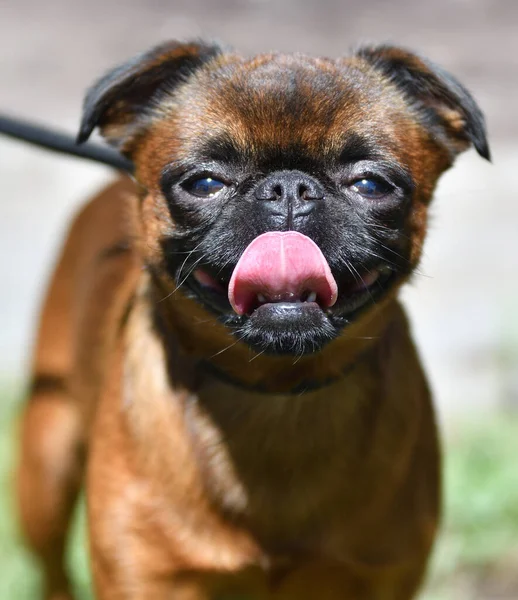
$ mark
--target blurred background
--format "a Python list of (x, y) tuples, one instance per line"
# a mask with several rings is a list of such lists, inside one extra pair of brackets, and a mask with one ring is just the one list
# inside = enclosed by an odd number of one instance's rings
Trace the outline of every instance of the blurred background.
[[(124, 2), (56, 0), (4, 0), (0, 5), (0, 110), (75, 133), (78, 124), (83, 93), (86, 87), (107, 68), (165, 39), (202, 37), (220, 40), (247, 54), (270, 50), (339, 56), (363, 42), (390, 42), (414, 49), (451, 71), (471, 90), (487, 117), (493, 164), (486, 163), (471, 151), (460, 157), (454, 169), (443, 177), (437, 190), (428, 241), (420, 271), (404, 294), (417, 340), (434, 391), (445, 442), (445, 521), (423, 600), (516, 600), (518, 596), (518, 247), (518, 3), (513, 0), (247, 0), (128, 0)], [(10, 487), (19, 413), (38, 308), (51, 267), (70, 218), (80, 204), (115, 175), (109, 169), (41, 151), (0, 137), (0, 541), (0, 598), (21, 600), (37, 598), (38, 573), (18, 540)], [(83, 531), (84, 517), (80, 509), (70, 554), (81, 598), (89, 598)]]

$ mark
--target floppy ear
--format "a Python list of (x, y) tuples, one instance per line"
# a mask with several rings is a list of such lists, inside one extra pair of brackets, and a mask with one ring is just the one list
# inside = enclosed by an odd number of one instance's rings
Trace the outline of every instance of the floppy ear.
[(108, 72), (89, 89), (84, 100), (83, 113), (77, 143), (86, 142), (95, 127), (99, 127), (103, 136), (110, 143), (127, 154), (131, 148), (131, 144), (152, 116), (153, 104), (162, 93), (169, 92), (177, 85), (185, 81), (199, 68), (222, 52), (218, 46), (199, 43), (182, 43), (171, 41), (158, 46), (149, 51), (134, 58)]
[(461, 83), (446, 71), (430, 62), (406, 50), (397, 47), (382, 45), (382, 46), (361, 48), (357, 54), (394, 83), (406, 96), (409, 101), (419, 110), (425, 126), (441, 137), (454, 155), (473, 144), (479, 155), (490, 161), (490, 153), (486, 136), (485, 120), (480, 109), (471, 95)]

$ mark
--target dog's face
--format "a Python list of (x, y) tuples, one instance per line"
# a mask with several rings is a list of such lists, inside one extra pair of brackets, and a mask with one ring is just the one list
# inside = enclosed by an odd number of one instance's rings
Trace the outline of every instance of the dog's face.
[(302, 56), (265, 55), (248, 59), (197, 44), (172, 44), (160, 47), (110, 73), (92, 88), (87, 98), (80, 139), (86, 139), (95, 126), (135, 162), (137, 180), (146, 190), (147, 209), (143, 226), (148, 266), (159, 277), (168, 279), (209, 310), (240, 339), (259, 352), (300, 354), (317, 351), (346, 327), (390, 298), (418, 264), (425, 231), (427, 206), (438, 177), (451, 164), (455, 155), (472, 144), (488, 159), (483, 117), (468, 92), (448, 74), (407, 52), (389, 47), (359, 50), (352, 58), (333, 61)]

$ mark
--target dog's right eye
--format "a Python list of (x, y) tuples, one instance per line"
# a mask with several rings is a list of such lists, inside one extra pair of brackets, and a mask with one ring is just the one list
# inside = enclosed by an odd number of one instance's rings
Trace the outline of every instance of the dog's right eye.
[(186, 191), (195, 196), (203, 198), (207, 198), (215, 196), (225, 188), (226, 184), (220, 180), (210, 177), (204, 177), (186, 182), (183, 186)]

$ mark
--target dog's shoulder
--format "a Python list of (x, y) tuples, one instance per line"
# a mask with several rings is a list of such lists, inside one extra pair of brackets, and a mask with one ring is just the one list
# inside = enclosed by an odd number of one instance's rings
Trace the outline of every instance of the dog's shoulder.
[(129, 178), (123, 178), (107, 186), (81, 209), (72, 222), (45, 299), (34, 359), (36, 373), (49, 373), (66, 381), (71, 377), (87, 380), (98, 379), (99, 367), (109, 351), (109, 339), (123, 320), (142, 271), (137, 248), (138, 231), (136, 225), (138, 202), (136, 186)]

